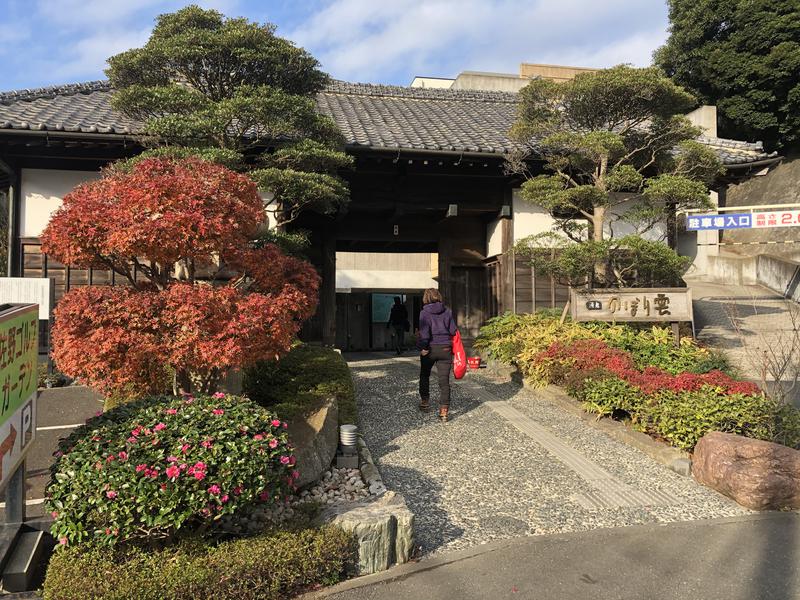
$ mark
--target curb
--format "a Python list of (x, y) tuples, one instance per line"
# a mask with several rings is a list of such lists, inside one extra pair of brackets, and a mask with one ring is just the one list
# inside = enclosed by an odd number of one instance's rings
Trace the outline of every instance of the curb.
[(387, 490), (381, 475), (367, 446), (360, 434), (357, 440), (358, 451), (361, 459), (361, 464), (360, 469), (362, 478), (372, 494), (379, 496), (383, 495)]
[(602, 431), (611, 437), (642, 452), (657, 462), (666, 466), (677, 473), (686, 476), (691, 476), (691, 464), (690, 455), (684, 451), (672, 447), (656, 440), (644, 433), (633, 430), (624, 423), (608, 419), (603, 419), (584, 411), (578, 403), (557, 386), (550, 385), (543, 388), (536, 388), (526, 383), (522, 383), (525, 388), (533, 392), (546, 401), (580, 418), (594, 428)]

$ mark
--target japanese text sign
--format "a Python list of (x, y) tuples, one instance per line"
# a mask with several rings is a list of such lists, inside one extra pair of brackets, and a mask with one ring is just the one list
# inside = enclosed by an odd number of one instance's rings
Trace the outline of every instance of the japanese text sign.
[(12, 475), (32, 444), (35, 434), (35, 420), (37, 388), (38, 344), (38, 306), (34, 304), (28, 305), (13, 305), (6, 310), (0, 312), (0, 384), (2, 388), (2, 395), (0, 399), (0, 490), (4, 487), (8, 479)]
[(796, 226), (800, 225), (800, 210), (786, 210), (784, 211), (773, 211), (753, 213), (753, 228), (764, 228), (779, 227)]
[(623, 289), (571, 290), (570, 302), (572, 319), (578, 321), (613, 321), (668, 322), (693, 322), (691, 291), (687, 288), (628, 288)]
[(726, 229), (751, 228), (754, 215), (747, 213), (738, 213), (736, 214), (702, 215), (691, 215), (687, 217), (686, 230), (691, 231), (715, 230)]

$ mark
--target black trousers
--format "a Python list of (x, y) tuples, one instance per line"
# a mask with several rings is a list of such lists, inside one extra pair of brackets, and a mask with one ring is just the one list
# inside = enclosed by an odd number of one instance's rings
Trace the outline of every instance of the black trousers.
[(399, 325), (392, 325), (395, 333), (395, 350), (399, 353), (405, 351), (405, 324), (401, 324)]
[(430, 400), (430, 386), (429, 382), (432, 369), (435, 364), (436, 366), (440, 394), (439, 401), (440, 406), (449, 406), (450, 402), (450, 390), (449, 381), (452, 364), (452, 347), (449, 345), (432, 345), (428, 354), (421, 357), (421, 362), (419, 388), (420, 396), (422, 400)]

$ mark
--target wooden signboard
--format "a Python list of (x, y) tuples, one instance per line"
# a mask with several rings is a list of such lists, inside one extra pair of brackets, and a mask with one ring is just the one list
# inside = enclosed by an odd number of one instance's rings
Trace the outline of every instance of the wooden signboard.
[(571, 318), (576, 321), (643, 322), (664, 322), (668, 323), (691, 322), (694, 329), (691, 290), (687, 288), (628, 288), (620, 289), (571, 290), (570, 299)]

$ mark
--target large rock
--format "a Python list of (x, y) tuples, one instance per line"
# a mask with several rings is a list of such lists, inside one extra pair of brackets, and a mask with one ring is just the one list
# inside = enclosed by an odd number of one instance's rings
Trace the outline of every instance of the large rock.
[(800, 452), (782, 445), (720, 432), (711, 432), (703, 437), (695, 448), (692, 465), (692, 473), (697, 481), (720, 492), (745, 507), (756, 510), (791, 508), (800, 508)]
[(288, 431), (290, 441), (294, 446), (300, 478), (296, 482), (300, 488), (320, 479), (321, 475), (330, 468), (338, 446), (338, 411), (336, 401), (332, 399), (325, 404), (322, 408), (304, 419), (300, 419), (290, 424)]
[(393, 565), (407, 562), (411, 557), (414, 545), (414, 515), (408, 508), (402, 496), (390, 491), (374, 501), (345, 505), (335, 505), (324, 510), (320, 517), (320, 521), (334, 524), (349, 532), (353, 533), (357, 541), (359, 558), (358, 573), (362, 575), (386, 570)]

